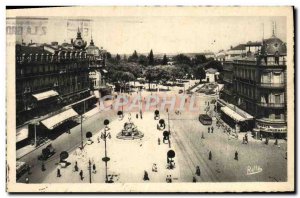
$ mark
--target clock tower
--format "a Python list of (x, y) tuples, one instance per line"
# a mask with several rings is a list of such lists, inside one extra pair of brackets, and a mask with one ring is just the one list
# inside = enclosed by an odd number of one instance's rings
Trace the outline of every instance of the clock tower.
[(80, 30), (79, 29), (78, 27), (77, 37), (73, 42), (73, 38), (71, 41), (72, 44), (75, 49), (81, 50), (85, 49), (85, 48), (87, 44), (87, 42), (82, 39)]

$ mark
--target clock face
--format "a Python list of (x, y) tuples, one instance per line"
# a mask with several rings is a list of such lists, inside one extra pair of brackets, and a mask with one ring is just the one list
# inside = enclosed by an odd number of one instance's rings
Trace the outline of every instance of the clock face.
[(81, 44), (82, 46), (82, 41), (80, 40), (76, 40), (75, 44), (80, 46)]

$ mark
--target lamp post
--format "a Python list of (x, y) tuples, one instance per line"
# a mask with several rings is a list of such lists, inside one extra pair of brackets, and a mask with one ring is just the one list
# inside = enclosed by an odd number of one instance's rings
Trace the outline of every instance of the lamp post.
[(89, 158), (89, 168), (88, 166), (89, 172), (89, 182), (92, 183), (92, 179), (91, 170), (92, 169), (91, 165), (91, 161)]
[(107, 164), (110, 159), (107, 155), (107, 146), (106, 139), (109, 138), (110, 140), (111, 136), (110, 132), (107, 132), (109, 133), (106, 132), (110, 130), (108, 126), (109, 122), (110, 121), (106, 119), (105, 121), (104, 119), (104, 124), (105, 126), (104, 131), (105, 132), (101, 133), (101, 139), (104, 140), (105, 146), (105, 157), (102, 158), (102, 159), (105, 163), (105, 182), (108, 183), (109, 183), (108, 179), (107, 168)]
[(82, 130), (83, 117), (81, 113), (81, 119), (80, 117), (81, 121), (80, 124), (81, 122), (81, 149), (83, 149), (84, 148), (83, 143), (83, 128)]
[(166, 111), (167, 109), (168, 120), (168, 124), (169, 138), (169, 142), (168, 140), (169, 144), (169, 148), (171, 148), (170, 135), (171, 137), (170, 124), (169, 115), (169, 111), (167, 107)]
[(37, 147), (37, 128), (36, 130), (37, 125), (39, 125), (38, 121), (37, 123), (34, 124), (34, 138), (35, 136), (34, 146)]

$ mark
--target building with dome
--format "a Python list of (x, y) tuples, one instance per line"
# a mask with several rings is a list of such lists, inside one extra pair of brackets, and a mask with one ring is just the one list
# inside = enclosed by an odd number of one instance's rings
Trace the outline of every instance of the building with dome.
[(99, 47), (95, 46), (94, 42), (92, 37), (89, 45), (86, 49), (87, 56), (89, 60), (89, 76), (91, 85), (91, 89), (92, 89), (96, 97), (99, 98), (104, 95), (108, 94), (109, 90), (106, 85), (106, 82), (105, 77), (107, 73), (107, 70), (105, 69), (106, 65), (106, 51), (101, 46), (100, 50)]
[[(90, 71), (89, 66), (91, 61), (91, 57), (87, 55), (86, 43), (82, 38), (79, 31), (75, 40), (70, 43), (65, 42), (61, 44), (57, 42), (53, 42), (45, 44), (33, 45), (33, 41), (28, 44), (22, 43), (16, 45), (16, 115), (17, 137), (23, 137), (18, 139), (16, 144), (22, 146), (28, 143), (33, 136), (33, 126), (37, 126), (37, 135), (42, 137), (50, 133), (49, 131), (55, 132), (67, 122), (72, 122), (73, 118), (94, 108), (97, 101), (94, 95), (91, 95), (89, 73)], [(28, 135), (20, 135), (18, 131), (25, 131)], [(49, 129), (47, 134), (42, 132)]]
[[(218, 100), (218, 108), (220, 111), (222, 119), (227, 121), (233, 127), (238, 131), (253, 131), (254, 135), (258, 137), (263, 136), (263, 137), (286, 138), (287, 128), (286, 78), (286, 59), (287, 51), (286, 44), (280, 38), (276, 37), (275, 28), (273, 28), (273, 34), (271, 38), (265, 39), (261, 42), (249, 42), (245, 45), (246, 57), (237, 57), (231, 61), (232, 71), (231, 82), (231, 86), (224, 86), (224, 88), (220, 93), (220, 97)], [(231, 94), (228, 96), (228, 91)]]

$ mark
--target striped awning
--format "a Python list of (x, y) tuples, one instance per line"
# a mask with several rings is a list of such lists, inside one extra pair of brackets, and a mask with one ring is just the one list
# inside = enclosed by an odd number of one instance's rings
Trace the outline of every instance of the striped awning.
[(16, 134), (16, 142), (19, 142), (23, 140), (27, 139), (29, 134), (28, 125), (22, 127), (17, 129)]
[(64, 111), (60, 113), (46, 119), (41, 121), (42, 124), (50, 130), (54, 129), (55, 128), (60, 125), (66, 121), (78, 116), (77, 112), (71, 108), (69, 109)]
[(253, 119), (253, 117), (248, 114), (246, 115), (248, 116), (244, 116), (238, 113), (230, 108), (226, 106), (222, 107), (221, 106), (221, 111), (222, 111), (227, 115), (233, 119), (238, 122), (240, 122)]

